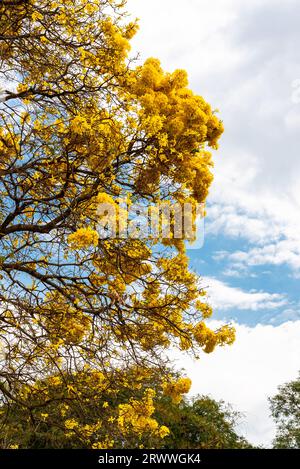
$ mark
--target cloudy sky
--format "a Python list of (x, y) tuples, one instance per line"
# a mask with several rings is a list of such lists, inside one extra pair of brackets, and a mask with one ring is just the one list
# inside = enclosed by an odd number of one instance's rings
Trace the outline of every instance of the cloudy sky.
[(232, 348), (219, 350), (195, 363), (187, 358), (180, 358), (179, 365), (184, 366), (193, 379), (193, 393), (207, 393), (216, 398), (222, 398), (230, 402), (245, 415), (240, 430), (254, 443), (269, 445), (274, 435), (274, 425), (269, 416), (267, 397), (275, 393), (277, 385), (296, 377), (300, 364), (300, 297), (299, 292), (300, 270), (300, 160), (299, 155), (300, 141), (300, 0), (203, 0), (128, 0), (128, 11), (140, 19), (140, 31), (133, 42), (133, 51), (140, 51), (140, 61), (150, 56), (160, 58), (165, 69), (185, 68), (189, 74), (191, 88), (219, 109), (226, 130), (215, 156), (215, 178), (209, 198), (205, 231), (205, 243), (202, 249), (190, 251), (191, 266), (202, 275), (215, 311), (215, 320), (236, 322), (238, 337)]

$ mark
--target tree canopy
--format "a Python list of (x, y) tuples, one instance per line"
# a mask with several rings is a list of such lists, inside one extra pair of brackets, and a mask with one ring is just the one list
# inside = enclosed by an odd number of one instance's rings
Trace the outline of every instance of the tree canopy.
[[(165, 72), (157, 59), (151, 58), (137, 66), (130, 56), (130, 40), (137, 30), (137, 22), (130, 22), (124, 11), (125, 2), (113, 0), (11, 0), (0, 1), (0, 56), (1, 60), (0, 149), (0, 392), (5, 411), (2, 415), (4, 425), (8, 418), (10, 406), (17, 406), (24, 421), (43, 426), (49, 417), (43, 410), (50, 403), (60, 409), (63, 431), (68, 435), (80, 430), (92, 447), (110, 447), (117, 433), (127, 437), (151, 433), (162, 438), (169, 432), (153, 418), (155, 393), (174, 385), (178, 397), (188, 391), (189, 383), (184, 377), (176, 387), (164, 365), (165, 350), (172, 345), (184, 350), (212, 352), (216, 346), (230, 344), (234, 341), (234, 330), (228, 324), (213, 332), (204, 321), (212, 312), (198, 277), (189, 270), (184, 239), (102, 238), (97, 230), (99, 204), (108, 203), (115, 207), (121, 221), (120, 201), (125, 197), (128, 203), (191, 203), (195, 215), (197, 204), (205, 202), (212, 179), (210, 147), (215, 149), (224, 127), (207, 102), (189, 89), (186, 71)], [(97, 403), (99, 393), (111, 391), (112, 395), (125, 386), (131, 390), (111, 415), (109, 405), (85, 432), (80, 418), (70, 422), (63, 406), (69, 400), (80, 409)], [(92, 436), (103, 423), (117, 421), (97, 440)], [(147, 385), (154, 371), (157, 377), (157, 392)], [(140, 388), (144, 393), (137, 398)]]
[(273, 443), (275, 448), (289, 448), (300, 449), (300, 374), (297, 379), (289, 382), (283, 385), (279, 386), (277, 394), (270, 399), (271, 409), (272, 414), (277, 426), (277, 433)]
[[(137, 446), (137, 440), (140, 448), (173, 449), (219, 449), (250, 448), (250, 444), (235, 431), (241, 415), (222, 401), (218, 402), (207, 396), (198, 396), (191, 400), (182, 396), (190, 386), (190, 380), (170, 372), (170, 381), (162, 386), (155, 373), (145, 375), (139, 388), (135, 387), (135, 399), (132, 399), (132, 389), (137, 377), (135, 368), (123, 375), (124, 380), (117, 388), (111, 385), (104, 389), (100, 385), (98, 395), (95, 381), (101, 382), (101, 376), (94, 374), (86, 376), (81, 372), (77, 377), (77, 382), (72, 376), (64, 374), (65, 384), (56, 377), (50, 377), (36, 384), (38, 391), (29, 393), (25, 396), (22, 404), (11, 402), (0, 409), (6, 416), (5, 431), (1, 432), (0, 447), (13, 447), (37, 449), (50, 448), (58, 449), (67, 448), (122, 448), (133, 448)], [(77, 385), (82, 393), (81, 406), (78, 405), (78, 398), (74, 392)], [(33, 401), (30, 419), (26, 418), (27, 410), (24, 404), (30, 405)], [(43, 394), (47, 391), (49, 398), (45, 401)], [(101, 415), (101, 424), (98, 422)]]
[(250, 448), (251, 446), (244, 438), (237, 434), (236, 427), (241, 417), (239, 413), (234, 411), (230, 405), (226, 404), (222, 401), (217, 401), (207, 396), (199, 395), (191, 400), (183, 398), (179, 404), (173, 402), (170, 398), (163, 396), (157, 405), (157, 410), (158, 420), (165, 423), (171, 432), (166, 439), (161, 443), (164, 448), (187, 449), (237, 449)]

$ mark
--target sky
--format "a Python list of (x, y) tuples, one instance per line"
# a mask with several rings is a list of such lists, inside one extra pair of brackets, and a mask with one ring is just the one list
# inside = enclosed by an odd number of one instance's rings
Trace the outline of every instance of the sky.
[(200, 274), (214, 310), (214, 325), (231, 322), (236, 325), (237, 339), (235, 345), (204, 356), (197, 362), (181, 354), (177, 359), (178, 366), (184, 367), (193, 380), (192, 394), (204, 393), (231, 403), (243, 416), (239, 429), (252, 443), (270, 446), (275, 430), (270, 414), (267, 397), (275, 394), (278, 385), (295, 378), (300, 367), (300, 186), (299, 182), (300, 166), (299, 150), (300, 146), (300, 8), (299, 0), (200, 0), (128, 0), (127, 11), (139, 18), (140, 30), (132, 42), (134, 55), (138, 52), (140, 62), (149, 57), (158, 57), (168, 72), (181, 67), (188, 71), (191, 89), (206, 99), (224, 122), (225, 132), (220, 141), (220, 148), (214, 155), (214, 181), (209, 195), (205, 225), (205, 242), (201, 249), (190, 250), (191, 267)]

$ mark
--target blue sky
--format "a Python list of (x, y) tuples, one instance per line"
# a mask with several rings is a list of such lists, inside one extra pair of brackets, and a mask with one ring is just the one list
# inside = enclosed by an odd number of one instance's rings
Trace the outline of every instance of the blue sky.
[[(207, 291), (212, 303), (216, 303), (214, 317), (223, 320), (234, 320), (240, 323), (252, 326), (258, 323), (267, 324), (281, 324), (288, 320), (296, 320), (300, 318), (299, 301), (299, 280), (287, 265), (273, 265), (266, 262), (261, 264), (251, 266), (238, 263), (233, 263), (230, 256), (236, 253), (247, 253), (253, 249), (252, 245), (241, 236), (232, 237), (221, 234), (215, 234), (207, 233), (205, 237), (205, 243), (202, 249), (188, 251), (192, 268), (203, 277), (203, 284), (208, 286)], [(233, 293), (232, 302), (220, 297), (214, 289), (219, 287), (214, 280), (224, 283), (224, 293)], [(208, 205), (207, 225), (210, 221)]]
[(193, 378), (193, 393), (203, 392), (230, 402), (246, 416), (241, 428), (251, 442), (269, 445), (274, 433), (274, 424), (270, 418), (267, 397), (275, 393), (278, 385), (297, 376), (297, 371), (300, 367), (300, 295), (299, 291), (300, 271), (300, 98), (300, 5), (299, 0), (201, 0), (151, 0), (128, 0), (128, 11), (140, 19), (140, 31), (133, 42), (133, 53), (140, 52), (140, 61), (150, 56), (160, 58), (165, 69), (171, 71), (177, 68), (187, 69), (190, 79), (190, 87), (218, 109), (225, 128), (219, 149), (214, 155), (214, 181), (209, 196), (205, 226), (205, 242), (203, 248), (190, 251), (191, 265), (201, 276), (214, 309), (214, 323), (234, 321), (238, 332), (236, 344), (230, 349), (221, 349), (195, 363), (188, 357), (178, 356), (178, 366), (184, 366)]

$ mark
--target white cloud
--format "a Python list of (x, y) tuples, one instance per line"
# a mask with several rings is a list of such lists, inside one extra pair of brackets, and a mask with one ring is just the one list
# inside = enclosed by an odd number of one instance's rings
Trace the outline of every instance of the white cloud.
[[(239, 183), (235, 182), (238, 177), (239, 172), (243, 173), (241, 167), (229, 176), (227, 167), (224, 171), (217, 174), (211, 193), (211, 204), (208, 210), (208, 217), (206, 221), (206, 235), (222, 235), (234, 239), (243, 239), (250, 243), (250, 247), (243, 251), (228, 253), (222, 257), (227, 258), (230, 262), (235, 264), (235, 270), (238, 266), (277, 265), (287, 265), (297, 277), (300, 272), (300, 208), (299, 204), (300, 198), (299, 190), (292, 186), (290, 196), (276, 192), (273, 196), (271, 193), (259, 194), (250, 190), (246, 192), (243, 182)], [(231, 191), (226, 190), (231, 186)]]
[(273, 325), (277, 325), (288, 321), (299, 321), (300, 319), (300, 305), (295, 305), (297, 306), (292, 306), (285, 309), (282, 312), (271, 318), (267, 318), (269, 323)]
[[(299, 50), (295, 46), (299, 41), (300, 4), (295, 0), (253, 0), (247, 4), (242, 0), (190, 0), (183, 5), (179, 0), (151, 1), (129, 0), (128, 9), (140, 17), (141, 29), (133, 43), (135, 50), (140, 50), (143, 58), (154, 55), (160, 57), (166, 69), (187, 68), (192, 88), (204, 96), (215, 107), (220, 108), (225, 127), (225, 133), (221, 140), (220, 150), (215, 156), (215, 179), (209, 199), (213, 205), (209, 210), (208, 235), (215, 233), (234, 238), (242, 237), (258, 248), (266, 246), (266, 250), (256, 249), (255, 264), (286, 264), (298, 275), (300, 268), (300, 253), (293, 247), (300, 242), (300, 189), (298, 177), (300, 171), (299, 140), (300, 104), (293, 100), (293, 84), (300, 76)], [(274, 260), (269, 253), (275, 244), (279, 253)]]
[[(239, 58), (239, 51), (233, 51), (231, 55), (227, 53), (229, 46), (221, 35), (224, 28), (228, 27), (235, 18), (235, 0), (200, 0), (190, 0), (183, 5), (180, 0), (164, 0), (163, 4), (160, 0), (145, 1), (137, 0), (128, 0), (128, 11), (139, 18), (140, 30), (132, 42), (134, 49), (140, 51), (143, 57), (152, 56), (159, 57), (165, 66), (172, 68), (184, 67), (190, 70), (194, 70), (195, 66), (204, 74), (211, 73), (215, 68), (215, 61), (217, 58), (220, 69), (238, 63)], [(210, 54), (213, 48), (214, 55)]]
[(259, 310), (267, 310), (279, 308), (287, 304), (287, 300), (285, 296), (277, 293), (273, 294), (262, 291), (245, 291), (239, 288), (233, 287), (214, 278), (206, 277), (202, 283), (207, 291), (209, 300), (214, 309), (223, 311), (232, 309), (256, 311)]
[(271, 243), (261, 247), (255, 247), (247, 251), (237, 251), (233, 253), (227, 253), (222, 256), (225, 258), (237, 268), (245, 266), (256, 266), (268, 264), (271, 265), (288, 265), (295, 270), (295, 277), (299, 278), (300, 262), (300, 240), (284, 239), (286, 240), (279, 241), (275, 243)]
[(226, 268), (222, 273), (224, 276), (234, 278), (240, 278), (241, 274), (239, 270), (236, 270), (232, 268)]
[(291, 133), (296, 132), (294, 133), (298, 133), (300, 128), (300, 115), (299, 111), (296, 107), (290, 111), (285, 117), (284, 120), (287, 130)]
[[(222, 399), (232, 404), (236, 410), (241, 411), (244, 415), (238, 431), (247, 437), (252, 444), (270, 446), (275, 433), (275, 425), (270, 416), (268, 398), (276, 393), (278, 385), (296, 378), (299, 367), (300, 329), (300, 321), (295, 322), (287, 322), (277, 327), (261, 325), (252, 328), (236, 324), (237, 338), (233, 346), (229, 347), (219, 348), (209, 355), (202, 354), (199, 361), (186, 356), (184, 360), (181, 354), (176, 362), (179, 367), (184, 367), (193, 382), (191, 394), (207, 394), (218, 400)], [(212, 320), (211, 327), (217, 328), (220, 323)]]
[(222, 234), (232, 238), (243, 238), (252, 243), (263, 245), (268, 241), (277, 241), (282, 235), (282, 230), (279, 224), (275, 221), (273, 217), (265, 213), (264, 217), (262, 213), (257, 214), (257, 208), (253, 206), (253, 210), (246, 210), (230, 203), (228, 205), (216, 203), (209, 206), (208, 213), (208, 218), (206, 224), (206, 235), (209, 236), (211, 234), (218, 235)]

